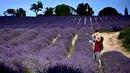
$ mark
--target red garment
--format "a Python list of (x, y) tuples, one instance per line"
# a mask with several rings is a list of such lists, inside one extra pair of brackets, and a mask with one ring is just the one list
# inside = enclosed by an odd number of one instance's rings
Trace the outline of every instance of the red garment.
[(97, 41), (96, 40), (94, 48), (94, 52), (101, 52), (102, 40), (101, 42)]

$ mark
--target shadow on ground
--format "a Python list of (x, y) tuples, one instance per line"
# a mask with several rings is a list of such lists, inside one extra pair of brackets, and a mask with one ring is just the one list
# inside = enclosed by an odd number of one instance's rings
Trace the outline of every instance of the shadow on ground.
[[(82, 70), (74, 68), (65, 66), (63, 65), (59, 65), (57, 66), (51, 67), (44, 71), (43, 73), (84, 73), (80, 71)], [(41, 71), (41, 73), (42, 73), (42, 72)]]

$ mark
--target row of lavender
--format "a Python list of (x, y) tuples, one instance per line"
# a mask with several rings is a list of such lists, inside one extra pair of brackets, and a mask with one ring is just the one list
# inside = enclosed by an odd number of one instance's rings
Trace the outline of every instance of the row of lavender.
[[(1, 28), (0, 33), (2, 36), (0, 36), (0, 41), (1, 45), (0, 46), (0, 64), (4, 64), (7, 68), (8, 67), (14, 71), (15, 71), (18, 73), (22, 73), (29, 71), (32, 73), (39, 72), (43, 72), (45, 68), (46, 69), (59, 65), (65, 65), (68, 67), (70, 67), (80, 69), (85, 73), (87, 72), (91, 73), (95, 72), (95, 70), (97, 66), (96, 62), (92, 59), (92, 51), (90, 46), (88, 46), (88, 40), (91, 33), (88, 31), (92, 31), (92, 29), (88, 28), (82, 28), (79, 30), (75, 28), (69, 27), (71, 28), (64, 28), (64, 29), (57, 27), (52, 28), (48, 28), (36, 27), (37, 28), (30, 29), (26, 28), (22, 29), (2, 29)], [(69, 58), (67, 57), (67, 53), (71, 44), (72, 40), (74, 37), (77, 32), (78, 34), (78, 38), (75, 45), (74, 50)], [(90, 65), (91, 64), (93, 65)]]
[(102, 62), (102, 67), (104, 71), (104, 73), (130, 73), (130, 58), (126, 56), (122, 53), (118, 51), (109, 51), (107, 52), (103, 54), (102, 54), (101, 58)]
[(71, 26), (74, 27), (78, 28), (85, 27), (93, 27), (95, 30), (95, 28), (98, 29), (103, 29), (110, 30), (123, 28), (127, 26), (130, 26), (129, 21), (130, 23), (130, 16), (101, 16), (103, 17), (97, 16), (92, 16), (94, 17), (87, 16), (89, 17), (81, 16), (83, 17), (79, 16), (50, 16), (46, 17), (47, 16), (43, 17), (0, 17), (0, 23), (1, 21), (0, 25), (1, 25), (0, 27), (2, 28), (6, 28), (10, 27), (15, 28), (33, 28), (37, 26), (48, 27), (56, 27), (58, 26), (62, 28), (71, 27)]
[[(63, 65), (76, 68), (77, 69), (81, 69), (79, 70), (83, 73), (97, 73), (97, 69), (98, 65), (96, 61), (94, 60), (92, 56), (93, 52), (92, 50), (92, 46), (93, 45), (89, 44), (88, 40), (89, 42), (89, 38), (90, 36), (93, 31), (91, 28), (81, 28), (77, 33), (78, 37), (76, 41), (75, 45), (73, 49), (73, 51), (70, 57), (65, 58), (60, 61), (56, 62), (58, 66), (59, 65)], [(92, 32), (90, 32), (91, 30)]]
[[(130, 16), (100, 16), (102, 17), (98, 16), (91, 16), (93, 17), (87, 16), (88, 17), (82, 16), (51, 16), (37, 17), (13, 17), (9, 16), (11, 17), (0, 17), (0, 21), (4, 21), (1, 23), (8, 24), (14, 23), (27, 24), (31, 24), (32, 23), (37, 24), (35, 23), (39, 24), (50, 23), (48, 24), (53, 23), (61, 23), (70, 19), (70, 18), (74, 18), (75, 20), (78, 20), (76, 19), (75, 18), (78, 18), (79, 21), (79, 18), (82, 18), (81, 20), (85, 20), (83, 19), (87, 18), (87, 22), (91, 22), (90, 19), (92, 19), (92, 21), (98, 21), (99, 23), (103, 21), (122, 21), (129, 20), (130, 18)], [(13, 21), (10, 23), (8, 22)]]
[[(1, 38), (1, 43), (2, 45), (0, 46), (1, 50), (0, 48), (1, 53), (0, 54), (1, 54), (0, 57), (0, 61), (6, 65), (7, 67), (9, 64), (9, 67), (12, 66), (11, 68), (15, 69), (16, 66), (17, 68), (17, 63), (23, 65), (28, 65), (23, 61), (29, 62), (31, 62), (26, 60), (29, 59), (30, 61), (29, 57), (32, 58), (34, 57), (31, 57), (31, 53), (36, 52), (37, 52), (41, 49), (45, 49), (43, 48), (46, 47), (50, 44), (51, 44), (51, 41), (58, 35), (55, 33), (59, 33), (57, 32), (61, 30), (57, 28), (49, 29), (45, 29), (45, 30), (42, 28), (36, 28), (34, 29), (27, 29), (27, 31), (23, 29), (25, 31), (22, 35), (16, 36), (16, 35), (20, 33), (11, 32), (16, 30), (20, 30), (18, 29), (12, 29), (12, 31), (10, 30), (11, 31), (7, 31), (7, 28), (5, 34), (3, 30), (3, 34), (4, 33), (0, 38)], [(7, 39), (9, 40), (6, 40)], [(22, 64), (23, 63), (25, 64)]]

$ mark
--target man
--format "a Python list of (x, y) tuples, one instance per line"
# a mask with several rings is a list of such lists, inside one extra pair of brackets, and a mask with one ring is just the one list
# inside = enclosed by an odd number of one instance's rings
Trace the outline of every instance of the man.
[(89, 42), (92, 43), (93, 47), (93, 57), (98, 63), (100, 68), (101, 66), (100, 53), (103, 49), (103, 37), (99, 34), (99, 30), (97, 30), (93, 33), (95, 34), (92, 34), (91, 39), (90, 38)]
[(101, 67), (100, 52), (102, 50), (99, 50), (98, 46), (99, 48), (99, 44), (96, 43), (98, 42), (102, 39), (98, 36), (101, 36), (99, 34), (99, 30), (96, 30), (92, 35), (90, 41), (89, 39), (90, 44), (91, 42), (93, 46), (93, 58), (99, 63), (99, 67)]
[(94, 46), (94, 52), (95, 60), (98, 62), (99, 66), (100, 68), (101, 66), (100, 53), (101, 53), (103, 40), (102, 41), (102, 36), (98, 35), (97, 34), (96, 39)]

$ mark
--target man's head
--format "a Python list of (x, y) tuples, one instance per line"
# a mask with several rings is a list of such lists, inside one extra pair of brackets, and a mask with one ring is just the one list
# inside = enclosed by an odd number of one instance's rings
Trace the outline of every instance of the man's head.
[(94, 34), (96, 37), (99, 33), (99, 30), (95, 30)]

